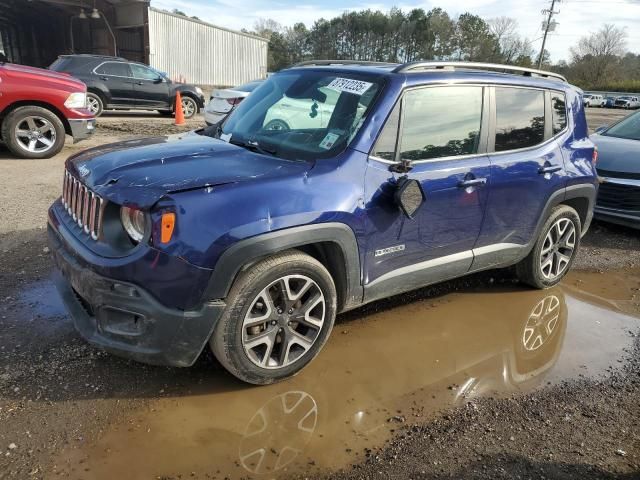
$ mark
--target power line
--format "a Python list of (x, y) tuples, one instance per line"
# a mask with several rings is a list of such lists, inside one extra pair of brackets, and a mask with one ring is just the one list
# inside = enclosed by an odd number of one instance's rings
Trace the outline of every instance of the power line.
[[(544, 35), (541, 49), (538, 60), (538, 68), (541, 69), (543, 59), (546, 42), (549, 31), (552, 26), (552, 21), (553, 15), (560, 13), (553, 10), (557, 1), (559, 4), (562, 0), (552, 0), (551, 8), (542, 10), (542, 15), (548, 15), (547, 21), (543, 23), (544, 27)], [(553, 24), (553, 28), (555, 28), (555, 24)]]

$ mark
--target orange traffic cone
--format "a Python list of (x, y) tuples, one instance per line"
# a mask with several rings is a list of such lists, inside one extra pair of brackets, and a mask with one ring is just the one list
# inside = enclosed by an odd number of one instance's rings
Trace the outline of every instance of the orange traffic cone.
[(177, 93), (176, 91), (175, 110), (175, 122), (174, 122), (176, 126), (184, 125), (186, 122), (185, 123), (184, 113), (182, 107), (181, 95), (179, 91)]

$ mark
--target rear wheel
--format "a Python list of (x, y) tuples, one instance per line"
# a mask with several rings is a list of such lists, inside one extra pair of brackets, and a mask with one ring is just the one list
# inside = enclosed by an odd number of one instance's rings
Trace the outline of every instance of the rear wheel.
[(559, 205), (553, 209), (544, 225), (533, 249), (527, 257), (517, 265), (517, 274), (521, 281), (536, 288), (542, 289), (550, 287), (560, 282), (569, 270), (574, 260), (580, 244), (581, 221), (576, 211), (571, 207), (564, 205)]
[(104, 107), (104, 102), (100, 96), (91, 92), (87, 92), (87, 108), (93, 113), (95, 117), (99, 117), (103, 113)]
[(2, 124), (2, 139), (12, 153), (21, 158), (38, 159), (49, 158), (60, 152), (64, 145), (65, 139), (65, 128), (59, 117), (49, 110), (36, 106), (24, 106), (16, 109), (7, 115)]
[(313, 258), (298, 251), (292, 250), (264, 260), (242, 273), (236, 281), (227, 298), (227, 307), (216, 327), (210, 343), (214, 355), (227, 370), (243, 381), (254, 384), (269, 384), (295, 375), (307, 365), (320, 351), (332, 330), (336, 313), (336, 291), (332, 277), (323, 265)]

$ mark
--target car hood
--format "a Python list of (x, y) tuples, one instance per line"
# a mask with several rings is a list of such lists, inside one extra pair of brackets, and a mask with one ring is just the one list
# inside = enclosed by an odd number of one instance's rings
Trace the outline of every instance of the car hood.
[(158, 201), (165, 194), (232, 183), (290, 175), (302, 174), (312, 168), (313, 164), (309, 162), (286, 160), (256, 153), (220, 140), (190, 132), (185, 134), (125, 141), (85, 150), (67, 160), (67, 169), (91, 189), (102, 197), (119, 204), (133, 205), (142, 208), (149, 207)]
[(0, 68), (9, 75), (16, 76), (22, 76), (26, 75), (31, 76), (37, 76), (48, 82), (54, 82), (66, 85), (77, 89), (84, 90), (85, 86), (82, 82), (67, 74), (60, 73), (50, 70), (9, 63), (4, 63)]
[(640, 174), (640, 141), (613, 137), (602, 135), (593, 135), (591, 138), (598, 148), (598, 156), (597, 169), (609, 172), (618, 172), (625, 173)]

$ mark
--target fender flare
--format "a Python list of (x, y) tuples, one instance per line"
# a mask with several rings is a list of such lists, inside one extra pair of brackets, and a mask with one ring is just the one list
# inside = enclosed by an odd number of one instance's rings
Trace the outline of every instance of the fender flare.
[(336, 244), (341, 250), (344, 258), (346, 275), (344, 303), (342, 311), (362, 304), (363, 288), (361, 282), (361, 272), (359, 251), (354, 232), (350, 227), (342, 223), (332, 222), (299, 226), (262, 234), (239, 241), (224, 251), (216, 263), (204, 294), (204, 300), (208, 301), (226, 298), (232, 286), (238, 275), (243, 269), (261, 259), (286, 250), (307, 245), (330, 242)]

